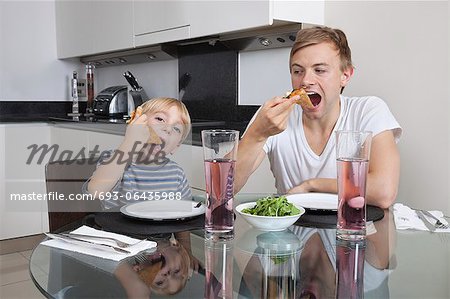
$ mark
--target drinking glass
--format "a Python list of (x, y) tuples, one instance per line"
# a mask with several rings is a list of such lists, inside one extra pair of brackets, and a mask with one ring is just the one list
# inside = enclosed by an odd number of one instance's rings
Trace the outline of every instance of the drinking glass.
[(234, 236), (234, 216), (233, 209), (235, 162), (236, 162), (239, 135), (239, 131), (231, 130), (202, 130), (202, 142), (203, 146), (206, 188), (205, 239), (224, 240), (232, 239)]
[(348, 240), (356, 240), (365, 239), (366, 233), (366, 184), (368, 169), (372, 134), (371, 132), (355, 131), (337, 131), (336, 136), (337, 179), (338, 187), (337, 235), (337, 238)]

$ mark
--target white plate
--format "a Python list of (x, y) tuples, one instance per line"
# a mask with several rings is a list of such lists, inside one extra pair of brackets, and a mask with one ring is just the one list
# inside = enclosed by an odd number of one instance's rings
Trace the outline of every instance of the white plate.
[(293, 204), (298, 205), (310, 210), (318, 210), (337, 211), (338, 202), (338, 198), (337, 194), (325, 193), (304, 193), (300, 194), (294, 194), (286, 196), (289, 202), (292, 202)]
[(129, 204), (121, 207), (120, 212), (125, 215), (131, 217), (140, 219), (161, 221), (164, 220), (180, 220), (197, 216), (205, 213), (205, 206), (202, 204), (199, 208), (194, 208), (199, 202), (183, 200), (153, 200), (151, 201), (145, 201)]

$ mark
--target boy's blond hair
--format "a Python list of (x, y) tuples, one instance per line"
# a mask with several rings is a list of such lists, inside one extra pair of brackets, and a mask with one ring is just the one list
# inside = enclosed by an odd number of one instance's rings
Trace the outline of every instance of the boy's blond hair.
[(188, 111), (185, 105), (180, 101), (174, 98), (164, 97), (160, 97), (156, 98), (153, 98), (145, 102), (140, 106), (142, 109), (142, 113), (154, 113), (168, 110), (170, 108), (173, 106), (177, 107), (181, 115), (182, 124), (184, 125), (182, 140), (186, 138), (189, 133), (190, 129), (191, 119)]

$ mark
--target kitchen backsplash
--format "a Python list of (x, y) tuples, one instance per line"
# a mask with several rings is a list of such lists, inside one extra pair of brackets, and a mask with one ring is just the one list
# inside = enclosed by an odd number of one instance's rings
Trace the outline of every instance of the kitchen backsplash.
[(258, 108), (258, 106), (238, 106), (237, 96), (238, 94), (238, 52), (234, 50), (229, 50), (218, 42), (214, 46), (206, 43), (189, 46), (180, 47), (178, 51), (178, 71), (180, 82), (179, 86), (180, 90), (180, 96), (190, 112), (193, 119), (222, 120), (236, 122), (249, 121)]

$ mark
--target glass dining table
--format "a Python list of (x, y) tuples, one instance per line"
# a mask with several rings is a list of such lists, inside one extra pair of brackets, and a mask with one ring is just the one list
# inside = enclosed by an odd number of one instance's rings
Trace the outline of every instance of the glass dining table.
[[(195, 225), (190, 226), (182, 222), (163, 225), (164, 230), (140, 237), (155, 240), (158, 245), (156, 249), (118, 262), (72, 252), (39, 244), (33, 251), (30, 261), (30, 274), (37, 288), (48, 298), (255, 298), (450, 298), (450, 234), (415, 231), (396, 231), (391, 210), (383, 210), (383, 218), (369, 223), (366, 240), (358, 242), (337, 241), (335, 227), (329, 224), (320, 225), (320, 217), (331, 217), (320, 213), (310, 215), (316, 222), (299, 221), (284, 231), (262, 231), (252, 228), (240, 215), (236, 214), (234, 239), (229, 241), (215, 241), (205, 240), (200, 215)], [(145, 222), (145, 227), (152, 227), (153, 222)], [(130, 235), (137, 236), (131, 227)]]

